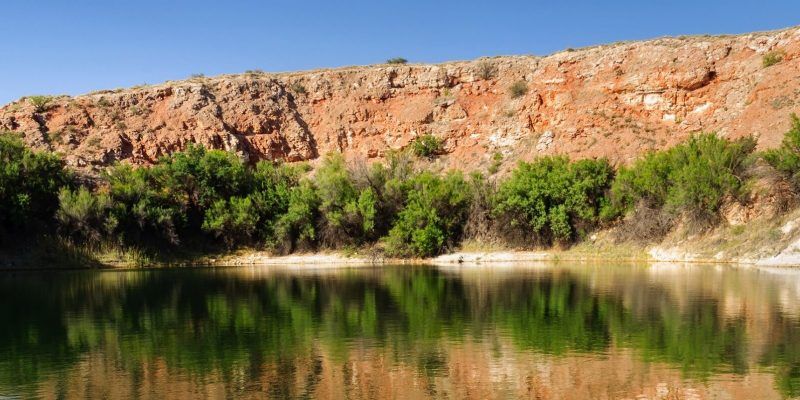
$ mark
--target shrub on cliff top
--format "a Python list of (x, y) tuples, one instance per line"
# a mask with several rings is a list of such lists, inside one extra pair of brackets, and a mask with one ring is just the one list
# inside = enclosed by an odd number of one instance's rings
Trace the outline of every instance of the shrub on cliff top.
[(387, 64), (405, 64), (409, 61), (407, 59), (400, 57), (394, 57), (396, 58), (391, 58), (386, 61)]

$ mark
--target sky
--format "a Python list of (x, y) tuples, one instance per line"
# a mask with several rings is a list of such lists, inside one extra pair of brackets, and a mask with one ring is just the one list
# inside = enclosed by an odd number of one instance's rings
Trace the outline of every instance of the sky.
[(430, 63), (473, 59), (483, 56), (528, 54), (545, 55), (567, 48), (672, 35), (740, 33), (800, 25), (800, 0), (750, 0), (526, 1), (416, 0), (394, 1), (329, 1), (85, 0), (3, 0), (0, 33), (0, 105), (33, 94), (74, 94), (184, 78), (201, 73), (209, 76), (255, 69), (273, 72), (380, 63), (391, 57), (403, 57), (412, 62)]

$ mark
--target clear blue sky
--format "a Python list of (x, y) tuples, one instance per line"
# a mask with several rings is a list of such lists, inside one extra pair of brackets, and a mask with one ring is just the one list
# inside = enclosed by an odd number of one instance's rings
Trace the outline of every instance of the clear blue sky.
[(800, 24), (800, 0), (754, 0), (522, 1), (446, 1), (426, 0), (384, 1), (282, 1), (60, 0), (5, 0), (0, 25), (0, 104), (31, 94), (78, 94), (98, 89), (130, 86), (183, 78), (195, 73), (211, 75), (257, 69), (280, 71), (377, 63), (399, 55), (413, 62), (436, 62), (474, 58), (490, 55), (527, 54), (544, 55), (561, 49), (624, 40), (644, 39), (666, 35), (735, 33), (775, 29)]

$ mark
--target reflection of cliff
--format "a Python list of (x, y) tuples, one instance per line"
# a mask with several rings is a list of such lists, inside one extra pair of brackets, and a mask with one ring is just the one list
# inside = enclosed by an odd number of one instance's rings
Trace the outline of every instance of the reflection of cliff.
[[(113, 356), (100, 353), (89, 354), (56, 380), (47, 380), (38, 392), (45, 398), (106, 398), (110, 399), (155, 398), (193, 399), (202, 398), (249, 398), (380, 399), (422, 399), (427, 398), (476, 399), (609, 399), (645, 397), (649, 399), (720, 398), (743, 399), (780, 399), (769, 373), (752, 373), (746, 381), (729, 375), (719, 376), (708, 382), (687, 382), (680, 373), (662, 364), (642, 364), (637, 356), (629, 351), (616, 352), (601, 358), (577, 356), (573, 357), (559, 357), (519, 351), (504, 341), (493, 343), (467, 341), (460, 344), (449, 344), (439, 349), (448, 356), (439, 362), (429, 361), (427, 365), (398, 363), (391, 352), (384, 348), (358, 345), (360, 350), (342, 358), (326, 351), (292, 359), (265, 362), (258, 369), (240, 368), (226, 374), (215, 371), (202, 376), (184, 374), (158, 359), (138, 365), (134, 369), (120, 370)], [(424, 367), (437, 367), (427, 375)]]
[[(544, 390), (554, 396), (572, 380), (600, 394), (623, 388), (629, 394), (656, 392), (659, 382), (678, 386), (680, 378), (711, 379), (721, 373), (747, 374), (752, 381), (769, 386), (769, 377), (756, 374), (761, 367), (769, 367), (778, 379), (775, 387), (788, 394), (795, 393), (796, 366), (800, 366), (800, 334), (794, 319), (781, 311), (782, 289), (795, 287), (791, 277), (764, 274), (756, 270), (701, 267), (674, 269), (602, 266), (561, 266), (552, 268), (489, 270), (455, 273), (415, 267), (294, 273), (255, 269), (159, 271), (38, 275), (0, 279), (0, 317), (6, 329), (0, 330), (0, 388), (70, 387), (73, 371), (104, 374), (120, 388), (171, 381), (166, 376), (202, 390), (246, 391), (275, 390), (301, 395), (304, 390), (320, 395), (349, 387), (357, 398), (373, 390), (388, 394), (398, 391), (444, 391), (454, 397), (479, 397), (487, 387), (497, 393)], [(613, 371), (615, 378), (603, 384), (602, 375)]]

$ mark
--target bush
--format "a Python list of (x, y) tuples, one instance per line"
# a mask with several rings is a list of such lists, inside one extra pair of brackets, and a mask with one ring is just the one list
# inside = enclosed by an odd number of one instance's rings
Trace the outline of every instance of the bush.
[(412, 143), (412, 152), (419, 157), (432, 158), (442, 153), (443, 151), (443, 141), (432, 134), (425, 134), (415, 139)]
[(459, 172), (453, 172), (441, 177), (426, 171), (421, 173), (411, 181), (405, 206), (399, 215), (386, 240), (388, 254), (396, 256), (411, 256), (424, 257), (439, 254), (446, 248), (453, 245), (460, 238), (466, 218), (471, 196), (468, 184)]
[(791, 127), (785, 134), (780, 147), (776, 149), (767, 150), (762, 154), (765, 161), (785, 176), (793, 184), (796, 189), (800, 189), (800, 118), (795, 114), (791, 114)]
[(51, 102), (52, 102), (53, 98), (52, 96), (44, 96), (38, 95), (36, 96), (29, 96), (28, 99), (29, 101), (34, 107), (35, 112), (39, 113), (47, 111)]
[(211, 207), (206, 211), (202, 227), (203, 231), (212, 233), (216, 239), (222, 238), (228, 247), (232, 248), (237, 244), (250, 243), (259, 221), (259, 216), (256, 208), (252, 200), (248, 197), (243, 198), (239, 197), (232, 197), (228, 200), (218, 200), (213, 203)]
[(519, 80), (512, 84), (508, 89), (509, 93), (512, 98), (518, 98), (524, 96), (528, 91), (528, 87), (527, 82), (523, 80)]
[(695, 222), (703, 224), (717, 218), (719, 209), (725, 197), (740, 198), (744, 186), (745, 172), (751, 160), (750, 154), (754, 151), (756, 143), (754, 138), (746, 137), (733, 141), (718, 137), (714, 134), (704, 134), (692, 137), (686, 142), (668, 150), (650, 153), (629, 167), (624, 167), (619, 170), (611, 191), (613, 201), (605, 211), (607, 218), (633, 211), (638, 203), (643, 202), (645, 208), (662, 208), (670, 215), (688, 214)]
[(497, 70), (496, 66), (491, 62), (487, 60), (482, 60), (477, 65), (477, 74), (481, 79), (485, 80), (489, 80), (495, 77)]
[(357, 188), (355, 182), (345, 164), (344, 157), (338, 153), (326, 155), (316, 174), (315, 179), (319, 197), (321, 201), (320, 210), (324, 223), (326, 244), (334, 246), (344, 244), (359, 244), (374, 237), (377, 197), (372, 187)]
[(770, 51), (763, 56), (762, 60), (762, 64), (764, 68), (772, 66), (779, 63), (783, 60), (785, 53), (782, 51)]
[(607, 160), (582, 160), (572, 163), (565, 157), (545, 157), (531, 163), (521, 162), (509, 179), (501, 184), (498, 191), (493, 212), (505, 228), (504, 235), (514, 241), (531, 242), (548, 245), (555, 241), (567, 243), (598, 223), (600, 210), (606, 202), (606, 194), (613, 177), (613, 171)]
[(280, 215), (276, 223), (274, 245), (277, 249), (292, 252), (299, 248), (312, 248), (317, 237), (316, 223), (320, 201), (311, 182), (303, 179), (299, 185), (292, 188), (289, 194), (289, 201), (286, 213)]
[(396, 58), (391, 58), (386, 61), (387, 64), (405, 64), (409, 61), (407, 59), (400, 57), (394, 57)]
[(56, 217), (62, 231), (69, 237), (81, 243), (98, 244), (115, 235), (118, 222), (115, 215), (114, 203), (110, 197), (105, 193), (94, 194), (85, 187), (81, 187), (77, 190), (71, 190), (67, 188), (60, 189), (58, 197), (60, 206), (56, 213)]
[(0, 133), (0, 239), (6, 233), (20, 233), (50, 226), (58, 206), (58, 193), (61, 187), (71, 184), (71, 178), (60, 158), (52, 153), (36, 152), (29, 149), (15, 136), (9, 133)]

